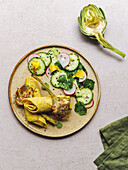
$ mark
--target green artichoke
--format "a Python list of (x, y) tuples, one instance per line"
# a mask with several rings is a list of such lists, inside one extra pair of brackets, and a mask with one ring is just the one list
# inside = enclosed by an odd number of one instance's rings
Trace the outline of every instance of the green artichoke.
[(106, 25), (107, 27), (107, 22), (104, 12), (100, 7), (99, 9), (96, 5), (90, 4), (89, 5), (84, 7), (81, 11), (80, 13), (80, 17), (78, 17), (78, 21), (81, 32), (86, 35), (93, 39), (94, 38), (98, 40), (105, 48), (107, 48), (112, 51), (118, 54), (124, 58), (125, 56), (125, 54), (114, 47), (106, 41), (103, 35), (105, 31)]

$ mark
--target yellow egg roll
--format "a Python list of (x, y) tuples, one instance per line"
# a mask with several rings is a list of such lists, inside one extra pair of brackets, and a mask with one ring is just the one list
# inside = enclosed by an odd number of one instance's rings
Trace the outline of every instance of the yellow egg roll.
[(48, 97), (36, 97), (23, 99), (23, 101), (22, 101), (24, 105), (25, 109), (32, 113), (37, 113), (48, 112), (52, 110), (52, 100), (51, 96), (46, 96)]
[[(25, 109), (34, 114), (36, 113), (40, 113), (52, 111), (52, 105), (53, 105), (52, 101), (52, 97), (51, 96), (47, 96), (45, 97), (40, 97), (26, 98), (22, 100), (24, 101), (22, 101), (24, 105)], [(59, 95), (56, 97), (66, 97), (63, 95)], [(65, 96), (68, 98), (69, 98), (69, 96)]]
[[(46, 129), (47, 125), (46, 120), (40, 115), (30, 113), (28, 110), (27, 111), (25, 107), (25, 112), (27, 121), (33, 123), (42, 127), (45, 127)], [(37, 80), (36, 81), (33, 77), (29, 77), (25, 79), (25, 84), (28, 85), (33, 88), (34, 92), (34, 97), (40, 97), (41, 95), (39, 88), (39, 86)]]

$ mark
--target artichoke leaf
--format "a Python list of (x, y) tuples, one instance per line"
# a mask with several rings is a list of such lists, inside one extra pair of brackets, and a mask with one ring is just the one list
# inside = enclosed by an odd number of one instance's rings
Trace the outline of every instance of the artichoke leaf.
[(88, 36), (93, 39), (95, 38), (96, 39), (106, 48), (107, 48), (112, 51), (118, 54), (124, 58), (125, 56), (125, 54), (114, 47), (109, 43), (106, 41), (103, 34), (104, 34), (107, 24), (107, 22), (104, 11), (100, 8), (93, 4), (89, 4), (89, 5), (84, 7), (81, 11), (80, 13), (80, 17), (78, 17), (78, 21), (81, 32), (87, 36)]

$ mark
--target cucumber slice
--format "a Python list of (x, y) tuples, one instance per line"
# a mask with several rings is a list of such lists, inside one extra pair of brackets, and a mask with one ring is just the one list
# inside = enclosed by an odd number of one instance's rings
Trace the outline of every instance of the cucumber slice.
[[(45, 72), (45, 65), (44, 61), (40, 58), (39, 57), (35, 57), (31, 59), (28, 64), (28, 68), (30, 72), (38, 76), (43, 75)], [(34, 72), (33, 68), (32, 61), (35, 60), (36, 60), (40, 62), (40, 65)]]
[(79, 59), (78, 55), (71, 53), (69, 54), (70, 58), (70, 62), (69, 65), (64, 68), (69, 71), (73, 71), (78, 67), (79, 63)]
[(60, 87), (60, 83), (58, 82), (59, 76), (64, 75), (67, 77), (67, 76), (66, 72), (61, 70), (61, 72), (57, 71), (52, 75), (50, 80), (52, 85), (55, 87), (59, 88)]
[(52, 60), (51, 61), (51, 57), (49, 53), (42, 52), (38, 52), (38, 56), (39, 54), (41, 58), (44, 62), (47, 68), (49, 65), (50, 65)]
[(90, 103), (93, 97), (93, 95), (92, 91), (88, 88), (83, 88), (81, 89), (80, 90), (80, 91), (82, 95), (82, 97), (77, 97), (77, 101), (79, 102), (83, 102), (85, 105)]

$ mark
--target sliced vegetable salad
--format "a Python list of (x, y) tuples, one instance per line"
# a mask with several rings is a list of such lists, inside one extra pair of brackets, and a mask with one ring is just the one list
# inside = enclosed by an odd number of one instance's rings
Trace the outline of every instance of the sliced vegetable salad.
[(50, 78), (50, 83), (56, 88), (61, 88), (65, 94), (65, 95), (69, 95), (74, 97), (76, 98), (76, 102), (74, 110), (80, 115), (82, 115), (86, 114), (87, 110), (87, 109), (91, 108), (94, 104), (93, 95), (93, 91), (95, 82), (91, 79), (88, 78), (88, 73), (86, 69), (82, 64), (80, 60), (78, 55), (74, 53), (66, 54), (68, 53), (62, 52), (61, 53), (55, 48), (53, 48), (47, 52), (42, 52), (34, 53), (28, 56), (27, 63), (28, 61), (28, 68), (30, 72), (38, 76), (42, 76), (42, 75), (46, 74), (47, 77)]

